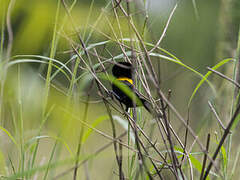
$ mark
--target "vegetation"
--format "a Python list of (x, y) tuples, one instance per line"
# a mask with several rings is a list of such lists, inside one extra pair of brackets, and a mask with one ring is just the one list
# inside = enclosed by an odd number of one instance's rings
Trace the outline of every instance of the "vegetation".
[[(133, 1), (115, 0), (111, 1), (95, 0), (88, 1), (66, 0), (51, 1), (11, 0), (0, 0), (0, 7), (0, 119), (0, 179), (133, 179), (240, 179), (237, 168), (239, 164), (240, 146), (238, 138), (239, 134), (240, 106), (239, 100), (240, 76), (240, 4), (237, 0), (213, 2), (197, 2), (193, 0), (188, 2), (162, 1)], [(134, 82), (136, 87), (152, 105), (156, 112), (150, 115), (143, 107), (132, 108), (129, 112), (111, 94), (111, 84), (114, 79), (111, 73), (112, 66), (119, 61), (127, 61), (132, 63), (136, 69)], [(121, 84), (115, 84), (121, 88)]]

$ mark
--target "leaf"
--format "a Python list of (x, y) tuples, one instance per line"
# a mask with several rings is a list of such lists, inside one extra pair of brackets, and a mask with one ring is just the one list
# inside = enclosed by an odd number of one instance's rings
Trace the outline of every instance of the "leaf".
[(7, 130), (1, 126), (0, 125), (0, 129), (5, 132), (14, 144), (19, 148), (17, 143), (15, 139), (8, 130)]
[(223, 159), (224, 167), (228, 166), (227, 165), (227, 156), (226, 151), (224, 146), (221, 147), (221, 152)]
[[(109, 116), (108, 115), (104, 115), (99, 117), (90, 125), (93, 127), (95, 127), (103, 121), (109, 119)], [(88, 131), (85, 132), (82, 138), (82, 144), (84, 144), (93, 131), (93, 129), (89, 128)]]
[[(188, 107), (189, 107), (192, 101), (192, 100), (196, 94), (198, 90), (205, 81), (209, 81), (206, 79), (213, 73), (212, 71), (208, 71), (206, 74), (197, 85), (192, 94), (188, 103)], [(220, 62), (211, 68), (211, 69), (215, 70), (220, 67), (227, 63), (228, 63), (228, 62), (233, 60), (233, 58), (227, 58), (229, 59), (225, 59)]]

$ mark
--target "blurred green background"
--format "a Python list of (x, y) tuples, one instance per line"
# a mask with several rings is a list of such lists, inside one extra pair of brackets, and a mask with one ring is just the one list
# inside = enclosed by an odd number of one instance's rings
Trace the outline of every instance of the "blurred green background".
[[(90, 84), (79, 80), (74, 86), (73, 91), (69, 90), (70, 82), (61, 72), (52, 80), (47, 100), (45, 82), (48, 64), (36, 63), (21, 63), (21, 65), (15, 64), (8, 69), (6, 77), (1, 72), (1, 126), (8, 130), (18, 142), (30, 143), (29, 148), (26, 144), (26, 159), (30, 158), (37, 144), (28, 142), (35, 136), (34, 143), (37, 139), (37, 135), (46, 136), (41, 138), (37, 159), (37, 164), (43, 164), (48, 162), (55, 144), (61, 148), (54, 153), (53, 161), (64, 159), (71, 155), (62, 142), (67, 143), (72, 153), (76, 153), (80, 130), (82, 125), (78, 119), (83, 120), (84, 113), (86, 106), (84, 102), (89, 96), (91, 102), (97, 101), (101, 99), (98, 95), (95, 83), (91, 89)], [(91, 0), (65, 1), (69, 8), (74, 1), (76, 3), (71, 11), (72, 19), (67, 15), (66, 10), (60, 2), (58, 10), (58, 1), (43, 0), (39, 1), (27, 0), (12, 0), (12, 9), (9, 15), (13, 32), (13, 39), (10, 59), (7, 59), (7, 51), (9, 43), (9, 37), (6, 18), (10, 0), (0, 0), (0, 7), (1, 41), (3, 46), (0, 56), (2, 62), (6, 61), (10, 62), (19, 59), (30, 59), (30, 57), (21, 57), (17, 55), (38, 55), (50, 58), (51, 51), (55, 52), (53, 58), (63, 63), (67, 62), (74, 54), (71, 44), (81, 47), (76, 31), (80, 34), (86, 46), (116, 38), (134, 38), (134, 33), (130, 29), (127, 21), (122, 13), (117, 10), (121, 27), (119, 32), (117, 21), (110, 6), (110, 1), (102, 0), (89, 1)], [(226, 2), (217, 0), (209, 1), (196, 1), (179, 1), (175, 12), (171, 20), (165, 36), (160, 46), (175, 55), (184, 63), (204, 75), (207, 71), (206, 67), (211, 67), (226, 58), (234, 57), (234, 51), (237, 45), (237, 35), (239, 26), (240, 4), (238, 0)], [(229, 113), (231, 109), (222, 103), (230, 103), (229, 97), (233, 95), (233, 86), (228, 83), (225, 84), (217, 78), (211, 78), (218, 94), (213, 93), (206, 83), (202, 86), (193, 100), (191, 107), (191, 126), (204, 139), (207, 131), (211, 132), (218, 131), (216, 121), (213, 122), (207, 102), (213, 99), (225, 124), (229, 118), (225, 113)], [(161, 79), (161, 86), (164, 92), (172, 90), (171, 101), (181, 113), (183, 117), (187, 117), (187, 106), (191, 95), (200, 78), (193, 73), (178, 65), (158, 58), (151, 58)], [(150, 0), (148, 1), (129, 1), (129, 10), (139, 31), (143, 30), (146, 14), (148, 15), (144, 37), (145, 41), (155, 44), (161, 35), (176, 1), (159, 0)], [(113, 172), (117, 167), (112, 146), (92, 161), (88, 162), (90, 179), (108, 179), (117, 178)], [(7, 135), (2, 131), (0, 135), (1, 140), (0, 145), (0, 174), (11, 174), (11, 168), (2, 168), (1, 163), (11, 167), (9, 156), (16, 166), (20, 163), (18, 151)], [(111, 135), (111, 126), (106, 116), (106, 111), (104, 103), (89, 103), (86, 121), (90, 124), (97, 122), (97, 129)], [(105, 59), (113, 58), (122, 52), (117, 43), (113, 41), (96, 47), (98, 54)], [(94, 131), (83, 146), (83, 154), (90, 154), (108, 141)], [(219, 70), (232, 77), (233, 64), (229, 63)], [(176, 119), (176, 124), (179, 134), (183, 133), (184, 127)], [(55, 25), (56, 27), (56, 46), (52, 49), (52, 41)], [(56, 169), (58, 173), (71, 165), (67, 165)], [(45, 116), (42, 132), (38, 132)], [(125, 129), (118, 123), (119, 133)], [(84, 167), (80, 167), (82, 177), (85, 172)], [(79, 68), (78, 73), (79, 77), (84, 71)], [(73, 64), (69, 63), (68, 67), (73, 70)], [(96, 58), (92, 58), (94, 64), (98, 62)], [(72, 177), (71, 173), (62, 179)], [(84, 67), (84, 63), (80, 61), (80, 67)], [(56, 142), (56, 137), (63, 139)], [(57, 9), (60, 15), (56, 18)], [(126, 7), (125, 0), (121, 3)], [(20, 132), (22, 126), (25, 132)], [(52, 74), (58, 69), (54, 68)], [(104, 82), (109, 87), (109, 82)]]

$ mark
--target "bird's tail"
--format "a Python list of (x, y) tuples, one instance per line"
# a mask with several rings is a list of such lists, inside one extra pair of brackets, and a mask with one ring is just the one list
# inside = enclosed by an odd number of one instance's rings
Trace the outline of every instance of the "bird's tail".
[(142, 98), (141, 100), (143, 104), (143, 105), (147, 111), (151, 114), (153, 114), (154, 110), (154, 109), (151, 103), (148, 101)]
[(142, 103), (146, 110), (155, 117), (159, 116), (160, 118), (161, 116), (162, 115), (156, 112), (158, 111), (156, 111), (151, 103), (145, 99), (141, 98)]

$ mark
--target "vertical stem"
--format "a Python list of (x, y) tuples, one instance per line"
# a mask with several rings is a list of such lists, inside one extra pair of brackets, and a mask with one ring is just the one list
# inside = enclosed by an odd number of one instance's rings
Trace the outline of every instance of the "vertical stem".
[[(41, 126), (40, 127), (43, 125), (46, 119), (45, 115), (47, 111), (46, 109), (48, 100), (50, 86), (52, 67), (52, 60), (50, 60), (48, 65), (48, 69), (47, 74), (45, 86), (45, 91), (44, 96), (45, 94), (43, 101)], [(57, 27), (59, 14), (60, 8), (60, 0), (58, 0), (57, 8), (56, 12), (54, 28), (53, 35), (53, 37), (51, 45), (50, 58), (54, 58), (56, 50), (56, 45)], [(37, 152), (39, 143), (39, 138), (36, 143), (36, 146), (33, 152), (33, 154), (31, 166), (33, 167), (35, 162)], [(41, 128), (39, 130), (39, 136), (41, 132)]]
[[(77, 176), (78, 165), (79, 161), (79, 156), (81, 151), (82, 143), (82, 139), (84, 132), (84, 130), (85, 126), (81, 126), (79, 137), (78, 147), (77, 150), (76, 159), (74, 172), (73, 176), (73, 180), (76, 180)], [(88, 109), (89, 105), (89, 96), (90, 98), (89, 94), (87, 97), (87, 101), (85, 105), (84, 113), (83, 118), (83, 122), (86, 122)]]
[(15, 1), (16, 0), (10, 0), (7, 12), (6, 22), (8, 35), (8, 41), (7, 52), (6, 56), (8, 60), (10, 57), (11, 52), (12, 48), (13, 38), (13, 33), (11, 23), (11, 11), (14, 5)]
[(202, 169), (201, 173), (200, 180), (203, 180), (203, 177), (206, 164), (207, 160), (207, 155), (208, 151), (210, 142), (210, 132), (207, 137), (207, 141), (206, 150), (207, 152), (205, 152), (202, 165)]
[[(237, 83), (240, 83), (240, 25), (239, 27), (238, 36), (238, 40), (236, 52), (235, 58), (236, 56), (236, 68), (235, 79)], [(234, 99), (237, 99), (236, 106), (240, 103), (239, 96), (239, 88), (236, 87), (235, 90)]]
[[(21, 72), (20, 65), (18, 65), (18, 98), (19, 112), (20, 128), (20, 138), (21, 154), (21, 163), (20, 167), (22, 174), (24, 171), (25, 158), (24, 151), (24, 136), (23, 131), (24, 133), (23, 115), (22, 100), (21, 83)], [(22, 178), (24, 178), (23, 175)]]
[[(43, 104), (43, 112), (42, 117), (44, 120), (44, 118), (46, 111), (47, 101), (49, 93), (50, 86), (50, 82), (52, 69), (52, 60), (50, 60), (48, 65), (48, 69), (47, 74), (45, 86), (45, 96)], [(51, 44), (50, 58), (54, 58), (56, 50), (56, 45), (57, 27), (59, 15), (60, 7), (60, 0), (58, 0), (57, 9), (55, 18), (55, 22), (54, 27), (53, 36)]]
[(0, 50), (0, 61), (4, 59), (2, 59), (3, 57), (3, 52), (4, 38), (5, 24), (5, 3), (4, 2), (5, 2), (4, 0), (2, 5), (4, 7), (1, 15), (3, 18), (2, 17), (1, 31), (1, 35)]
[(3, 95), (4, 87), (3, 89), (4, 85), (4, 73), (6, 72), (3, 72), (4, 67), (3, 66), (1, 62), (2, 60), (3, 62), (3, 49), (4, 41), (4, 37), (5, 23), (4, 25), (5, 19), (5, 2), (3, 5), (4, 9), (3, 7), (2, 18), (3, 16), (2, 20), (1, 29), (1, 34), (0, 51), (0, 67), (1, 75), (0, 73), (1, 77), (0, 82), (1, 87), (0, 92), (0, 125), (3, 125), (2, 111), (3, 109), (2, 104), (3, 106)]

